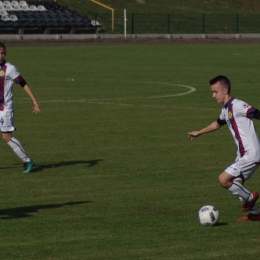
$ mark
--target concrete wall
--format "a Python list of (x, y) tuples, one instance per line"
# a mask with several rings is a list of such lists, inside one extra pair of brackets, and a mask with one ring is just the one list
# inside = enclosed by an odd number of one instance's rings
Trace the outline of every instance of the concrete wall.
[(19, 41), (28, 40), (45, 40), (43, 41), (50, 40), (80, 40), (103, 39), (118, 39), (122, 38), (133, 39), (147, 39), (151, 38), (180, 39), (197, 39), (216, 38), (220, 39), (249, 38), (260, 38), (260, 34), (132, 34), (134, 35), (128, 34), (126, 36), (123, 34), (8, 34), (4, 35), (0, 35), (0, 40), (4, 41), (7, 40), (15, 40)]

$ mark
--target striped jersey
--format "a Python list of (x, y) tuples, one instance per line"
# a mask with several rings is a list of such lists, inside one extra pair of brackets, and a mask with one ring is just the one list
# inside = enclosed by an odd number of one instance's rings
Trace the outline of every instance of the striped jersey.
[(13, 81), (17, 84), (19, 84), (23, 79), (19, 72), (14, 65), (6, 61), (4, 61), (4, 62), (0, 64), (0, 111), (2, 111), (5, 109), (13, 109)]
[(241, 156), (247, 155), (251, 157), (256, 163), (260, 162), (260, 145), (258, 135), (256, 132), (253, 121), (254, 113), (256, 109), (243, 101), (239, 100), (235, 98), (231, 98), (226, 105), (222, 108), (221, 113), (217, 120), (218, 124), (222, 125), (227, 124), (238, 148), (237, 153), (238, 157), (243, 157)]

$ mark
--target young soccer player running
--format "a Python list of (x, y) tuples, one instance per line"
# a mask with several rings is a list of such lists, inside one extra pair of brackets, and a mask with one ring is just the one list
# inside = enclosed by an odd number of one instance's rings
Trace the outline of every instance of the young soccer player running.
[(238, 148), (235, 162), (225, 169), (226, 170), (219, 175), (219, 181), (222, 186), (230, 191), (234, 195), (238, 196), (242, 203), (242, 211), (246, 212), (249, 211), (250, 213), (237, 219), (239, 221), (245, 221), (249, 220), (254, 221), (260, 221), (260, 212), (256, 204), (259, 194), (258, 192), (251, 192), (243, 186), (244, 182), (250, 178), (259, 166), (260, 162), (260, 142), (253, 123), (253, 118), (260, 120), (260, 111), (256, 108), (249, 105), (243, 101), (235, 98), (231, 96), (231, 84), (228, 78), (220, 75), (210, 80), (211, 89), (213, 97), (218, 103), (224, 105), (219, 116), (216, 121), (213, 122), (206, 127), (198, 131), (188, 132), (188, 137), (192, 140), (201, 135), (220, 129), (223, 125), (227, 124)]
[(4, 43), (0, 42), (0, 127), (2, 135), (2, 139), (10, 146), (17, 155), (24, 163), (24, 168), (23, 173), (29, 173), (32, 169), (35, 164), (33, 160), (29, 158), (21, 144), (17, 139), (12, 136), (12, 133), (15, 129), (13, 113), (14, 112), (13, 101), (13, 82), (20, 84), (31, 99), (33, 103), (33, 112), (36, 114), (40, 112), (40, 108), (32, 91), (29, 87), (25, 80), (18, 71), (15, 66), (5, 60), (6, 52), (6, 47)]

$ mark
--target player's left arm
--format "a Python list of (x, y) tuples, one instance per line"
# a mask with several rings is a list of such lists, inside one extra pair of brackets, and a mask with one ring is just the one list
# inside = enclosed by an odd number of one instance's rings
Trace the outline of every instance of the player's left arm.
[(246, 112), (246, 117), (251, 119), (255, 118), (253, 119), (257, 119), (260, 120), (260, 111), (256, 108), (252, 106), (251, 107), (250, 106)]
[(35, 97), (32, 91), (28, 85), (26, 83), (23, 87), (24, 90), (28, 95), (31, 99), (33, 103), (33, 112), (36, 114), (41, 112), (40, 110), (40, 106), (39, 106)]
[(260, 120), (260, 110), (253, 106), (251, 106), (245, 102), (243, 101), (241, 101), (236, 104), (236, 115), (245, 117), (244, 116), (250, 119), (256, 119)]
[(25, 80), (15, 66), (14, 66), (10, 72), (10, 76), (16, 84), (19, 84), (25, 91), (31, 99), (33, 103), (33, 113), (35, 113), (36, 114), (41, 112), (40, 109), (40, 108), (34, 95), (32, 91)]

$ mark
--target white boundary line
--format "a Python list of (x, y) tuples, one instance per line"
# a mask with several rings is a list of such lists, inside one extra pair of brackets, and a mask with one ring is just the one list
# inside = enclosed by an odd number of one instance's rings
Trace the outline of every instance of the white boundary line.
[[(101, 99), (103, 98), (96, 99), (92, 99), (74, 100), (57, 100), (39, 101), (40, 102), (46, 102), (44, 103), (53, 102), (89, 102), (100, 101), (119, 100), (129, 100), (148, 99), (155, 99), (172, 97), (186, 95), (196, 91), (196, 88), (189, 86), (178, 84), (169, 83), (157, 82), (139, 81), (130, 81), (132, 82), (141, 83), (156, 84), (165, 85), (176, 86), (186, 88), (188, 89), (188, 91), (176, 94), (167, 95), (157, 96), (140, 97), (132, 98), (115, 98)], [(118, 81), (116, 80), (105, 80), (108, 81)]]
[[(102, 101), (107, 101), (128, 100), (149, 99), (155, 99), (172, 97), (186, 95), (196, 91), (196, 88), (190, 86), (178, 84), (168, 83), (159, 82), (139, 81), (129, 81), (131, 82), (142, 83), (157, 84), (175, 86), (183, 87), (188, 89), (188, 91), (176, 94), (168, 95), (156, 96), (142, 97), (130, 98), (98, 99), (90, 99), (68, 100), (39, 100), (39, 103), (84, 103), (93, 104), (110, 105), (131, 106), (136, 106), (137, 104), (112, 103), (108, 102), (104, 102)], [(164, 107), (179, 108), (194, 110), (194, 109), (211, 110), (216, 110), (213, 108), (202, 108), (188, 107), (166, 106), (153, 105), (149, 104), (149, 105), (140, 104), (137, 106), (141, 106), (146, 107), (152, 106), (160, 108)], [(120, 81), (124, 82), (124, 80), (116, 80), (92, 79), (92, 81)], [(65, 80), (69, 80), (71, 79), (67, 79)], [(25, 98), (28, 99), (29, 101), (29, 98)]]

